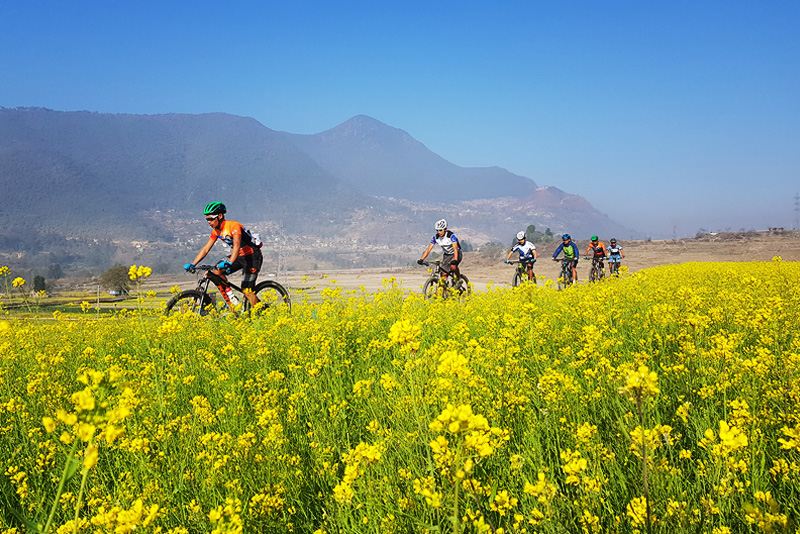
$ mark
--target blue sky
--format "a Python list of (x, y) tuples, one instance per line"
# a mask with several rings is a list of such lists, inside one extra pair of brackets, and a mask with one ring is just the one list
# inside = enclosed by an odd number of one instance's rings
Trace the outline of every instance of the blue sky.
[(500, 166), (546, 185), (583, 195), (619, 223), (657, 237), (692, 235), (700, 228), (716, 230), (795, 225), (794, 197), (800, 190), (800, 1), (545, 2), (529, 1), (280, 2), (20, 1), (0, 2), (0, 106), (147, 114), (223, 112), (252, 117), (271, 129), (314, 134), (362, 113), (405, 131), (448, 160), (460, 166)]

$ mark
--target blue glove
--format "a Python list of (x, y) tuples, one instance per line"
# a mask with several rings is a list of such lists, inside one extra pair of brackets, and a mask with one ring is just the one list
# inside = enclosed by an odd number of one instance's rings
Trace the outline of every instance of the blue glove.
[(535, 263), (537, 261), (534, 257), (531, 261), (531, 263)]
[(184, 266), (185, 271), (189, 272), (190, 271), (195, 267), (195, 264), (191, 263), (185, 263)]
[(232, 266), (231, 262), (227, 261), (228, 260), (223, 260), (217, 265), (217, 269), (224, 271), (229, 274), (230, 273), (230, 269)]
[(508, 264), (509, 262), (509, 260), (507, 259), (503, 261), (505, 262), (504, 263)]

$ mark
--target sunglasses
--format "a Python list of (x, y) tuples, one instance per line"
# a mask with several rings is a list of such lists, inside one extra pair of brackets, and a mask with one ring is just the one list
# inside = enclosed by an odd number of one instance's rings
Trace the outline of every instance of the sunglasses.
[(218, 215), (216, 215), (209, 217), (205, 217), (206, 220), (210, 222), (218, 218)]

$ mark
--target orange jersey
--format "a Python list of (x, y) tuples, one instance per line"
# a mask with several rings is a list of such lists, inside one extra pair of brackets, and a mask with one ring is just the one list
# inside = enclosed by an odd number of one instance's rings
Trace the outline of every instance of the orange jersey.
[(241, 237), (239, 255), (244, 256), (250, 255), (254, 253), (254, 249), (252, 245), (252, 239), (250, 233), (238, 222), (230, 220), (223, 220), (221, 224), (217, 228), (212, 230), (211, 237), (222, 241), (229, 246), (233, 247), (233, 236), (239, 234)]
[(587, 248), (584, 255), (587, 256), (589, 255), (590, 251), (592, 251), (592, 255), (596, 257), (602, 257), (606, 256), (606, 249), (603, 243), (598, 241), (597, 245), (590, 244)]

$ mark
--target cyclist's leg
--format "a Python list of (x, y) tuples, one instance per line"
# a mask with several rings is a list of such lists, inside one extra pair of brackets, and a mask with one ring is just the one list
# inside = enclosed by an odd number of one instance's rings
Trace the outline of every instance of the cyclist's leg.
[(254, 291), (258, 274), (260, 271), (263, 261), (263, 257), (260, 250), (256, 249), (254, 253), (244, 256), (239, 256), (230, 268), (231, 274), (240, 270), (244, 271), (241, 285), (244, 295), (254, 307), (259, 301)]
[(533, 281), (533, 263), (529, 261), (525, 261), (522, 263), (524, 263), (528, 277), (528, 281)]
[(573, 282), (577, 282), (578, 281), (578, 277), (577, 268), (578, 260), (573, 258), (571, 268)]

